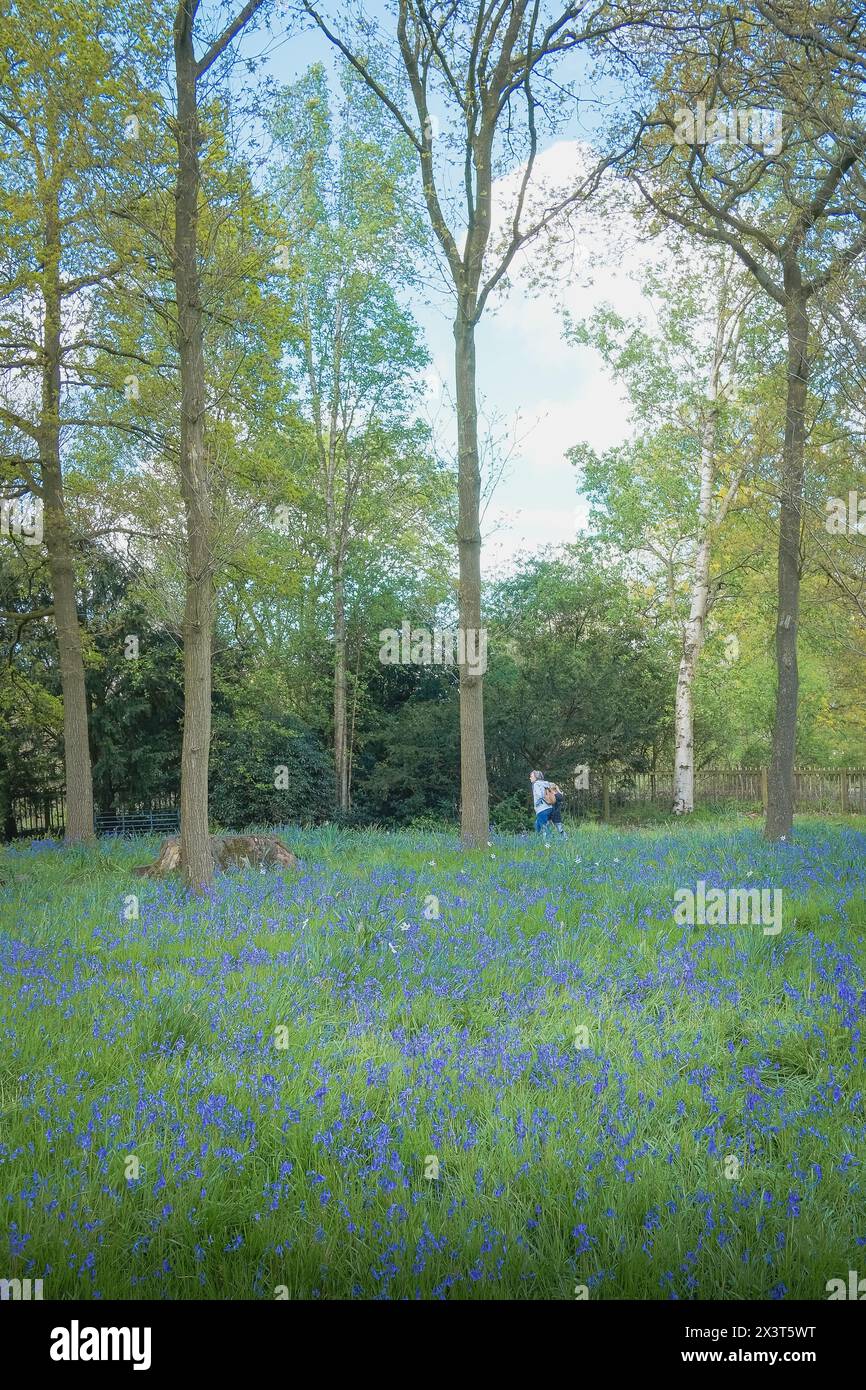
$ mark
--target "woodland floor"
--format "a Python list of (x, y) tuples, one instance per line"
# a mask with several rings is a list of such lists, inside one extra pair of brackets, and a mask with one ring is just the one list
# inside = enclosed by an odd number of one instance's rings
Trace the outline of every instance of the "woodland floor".
[[(0, 1275), (43, 1278), (45, 1298), (559, 1298), (826, 1298), (826, 1281), (866, 1267), (866, 1074), (866, 820), (798, 822), (795, 844), (770, 848), (744, 819), (645, 829), (576, 826), (566, 844), (498, 836), (487, 851), (464, 856), (451, 834), (287, 830), (282, 839), (302, 860), (300, 871), (221, 873), (206, 898), (189, 898), (177, 880), (136, 879), (131, 869), (155, 856), (159, 841), (105, 841), (90, 851), (37, 842), (0, 851), (0, 1184), (6, 1219)], [(697, 884), (781, 888), (784, 928), (676, 926), (674, 892)]]

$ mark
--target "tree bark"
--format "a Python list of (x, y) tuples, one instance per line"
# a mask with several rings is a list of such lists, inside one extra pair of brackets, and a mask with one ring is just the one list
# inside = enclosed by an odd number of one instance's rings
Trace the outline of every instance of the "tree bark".
[(771, 760), (768, 772), (768, 797), (764, 833), (767, 840), (778, 841), (792, 837), (793, 824), (798, 692), (797, 640), (799, 619), (800, 547), (805, 455), (805, 414), (808, 377), (808, 302), (796, 264), (785, 265), (786, 315), (788, 354), (786, 419), (780, 499), (778, 563), (778, 603), (776, 637), (777, 693)]
[[(343, 342), (343, 301), (338, 299), (333, 334), (332, 382), (328, 411), (327, 436), (324, 424), (321, 391), (314, 363), (312, 318), (308, 304), (305, 315), (306, 361), (322, 486), (324, 494), (333, 597), (334, 648), (333, 671), (333, 750), (335, 774), (335, 798), (338, 811), (345, 812), (349, 809), (349, 788), (350, 782), (347, 701), (345, 586), (345, 569), (349, 478), (348, 441), (340, 438), (341, 393), (340, 388)], [(337, 493), (337, 475), (341, 449), (346, 471), (346, 494), (341, 505)]]
[(56, 196), (53, 192), (46, 210), (45, 243), (43, 361), (39, 451), (44, 510), (44, 534), (52, 588), (63, 703), (64, 751), (66, 794), (65, 839), (67, 843), (94, 840), (93, 787), (88, 728), (88, 711), (81, 634), (77, 609), (72, 548), (65, 508), (60, 448), (61, 343), (60, 219)]
[(729, 266), (724, 272), (720, 288), (713, 350), (707, 382), (707, 403), (701, 430), (698, 515), (689, 617), (685, 625), (675, 700), (675, 738), (673, 810), (677, 814), (686, 814), (694, 811), (694, 680), (706, 637), (706, 625), (711, 603), (710, 572), (714, 529), (722, 524), (738, 491), (743, 469), (738, 472), (729, 485), (714, 518), (713, 501), (717, 472), (717, 449), (721, 400), (725, 391), (723, 375), (729, 353), (729, 375), (733, 370), (743, 315), (752, 295), (745, 296), (729, 313), (728, 304), (731, 271)]
[[(454, 323), (458, 453), (458, 510), (459, 622), (465, 644), (468, 633), (479, 634), (482, 622), (481, 600), (480, 466), (479, 462), (474, 307), (462, 302)], [(459, 670), (461, 781), (461, 837), (464, 847), (486, 847), (489, 829), (488, 783), (486, 769), (482, 674), (472, 672), (464, 660)]]
[(181, 818), (180, 849), (182, 867), (189, 883), (198, 889), (211, 883), (214, 869), (208, 822), (208, 779), (211, 720), (213, 597), (213, 570), (210, 491), (205, 440), (205, 374), (198, 253), (199, 147), (201, 141), (197, 105), (197, 74), (192, 31), (192, 13), (188, 0), (182, 0), (175, 22), (174, 41), (177, 94), (177, 168), (174, 253), (181, 391), (180, 446), (180, 480), (186, 520), (187, 554), (186, 598), (183, 625), (184, 663), (184, 713), (181, 770), (180, 814)]
[(708, 405), (701, 429), (700, 474), (697, 538), (691, 593), (690, 612), (684, 628), (682, 652), (679, 666), (675, 699), (675, 737), (673, 810), (677, 815), (694, 811), (694, 680), (700, 655), (705, 641), (707, 614), (709, 610), (712, 509), (716, 469), (716, 447), (718, 430), (720, 377), (725, 348), (724, 306), (722, 301), (717, 322), (714, 349), (707, 386)]
[(359, 690), (362, 643), (359, 641), (353, 684), (353, 703), (351, 721), (348, 737), (347, 758), (347, 800), (350, 807), (352, 802), (352, 787), (356, 726), (358, 707), (358, 694)]
[[(236, 868), (249, 869), (257, 868), (263, 872), (268, 869), (287, 867), (296, 868), (300, 867), (298, 859), (276, 836), (264, 835), (243, 835), (212, 838), (211, 845), (212, 856), (222, 869)], [(177, 870), (181, 861), (181, 849), (178, 837), (171, 837), (163, 841), (156, 861), (149, 865), (133, 867), (132, 873), (141, 877), (160, 877)]]
[(704, 425), (702, 451), (699, 513), (699, 540), (695, 559), (690, 611), (683, 634), (683, 648), (679, 666), (675, 700), (675, 742), (673, 810), (677, 815), (694, 811), (694, 681), (700, 654), (704, 646), (707, 614), (709, 605), (710, 533), (712, 494), (715, 470), (715, 441), (717, 426), (717, 410), (713, 408)]

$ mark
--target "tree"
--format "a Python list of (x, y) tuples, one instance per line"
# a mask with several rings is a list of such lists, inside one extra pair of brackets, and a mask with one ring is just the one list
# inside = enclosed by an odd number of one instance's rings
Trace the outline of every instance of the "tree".
[(1, 200), (4, 228), (0, 297), (0, 372), (1, 481), (19, 501), (29, 497), (41, 511), (51, 584), (51, 610), (55, 626), (62, 692), (67, 842), (93, 838), (93, 787), (89, 742), (83, 637), (76, 598), (75, 539), (69, 520), (64, 477), (64, 450), (73, 428), (80, 376), (88, 346), (80, 326), (94, 297), (118, 275), (120, 265), (105, 249), (99, 225), (104, 209), (98, 174), (120, 147), (125, 94), (118, 80), (111, 41), (120, 26), (114, 4), (85, 5), (61, 14), (38, 1), (12, 5), (0, 20), (0, 155), (5, 164)]
[(411, 413), (419, 395), (421, 370), (428, 360), (412, 316), (398, 300), (419, 235), (400, 200), (411, 152), (402, 136), (394, 136), (379, 106), (351, 68), (344, 71), (338, 124), (335, 130), (324, 69), (319, 64), (280, 95), (271, 125), (287, 161), (272, 178), (272, 189), (286, 229), (288, 298), (299, 333), (287, 344), (287, 363), (312, 426), (314, 486), (306, 499), (308, 517), (315, 515), (319, 496), (333, 604), (333, 739), (337, 808), (346, 813), (350, 803), (350, 763), (347, 657), (347, 565), (358, 538), (379, 529), (386, 515), (391, 544), (409, 540), (407, 532), (427, 510), (435, 511), (435, 489), (422, 441), (412, 437)]
[[(798, 685), (797, 650), (807, 403), (812, 303), (841, 279), (866, 251), (866, 201), (863, 177), (866, 135), (854, 58), (799, 34), (800, 9), (757, 2), (746, 6), (737, 24), (724, 12), (710, 14), (700, 46), (668, 54), (667, 68), (657, 82), (658, 107), (644, 119), (639, 158), (631, 168), (635, 183), (654, 212), (694, 235), (732, 249), (765, 292), (783, 311), (787, 345), (787, 396), (784, 441), (778, 487), (778, 609), (776, 629), (777, 694), (765, 833), (770, 840), (789, 839), (793, 826), (793, 774), (796, 745)], [(842, 33), (842, 5), (821, 5), (817, 32), (832, 18), (831, 32)], [(856, 33), (859, 23), (854, 16), (848, 33)]]
[[(398, 0), (395, 7), (398, 62), (390, 63), (391, 37), (383, 37), (376, 22), (362, 16), (356, 37), (339, 35), (314, 0), (301, 0), (302, 9), (347, 59), (386, 108), (416, 153), (424, 201), (453, 292), (458, 481), (459, 625), (464, 632), (479, 632), (482, 626), (480, 501), (476, 329), (491, 296), (506, 278), (518, 252), (596, 187), (606, 160), (565, 191), (539, 206), (532, 188), (542, 122), (557, 123), (575, 92), (552, 75), (563, 56), (613, 36), (648, 13), (646, 6), (589, 2), (549, 8), (535, 0), (490, 5), (484, 0)], [(488, 833), (488, 788), (484, 736), (483, 675), (464, 662), (460, 667), (461, 826), (464, 846), (484, 846)], [(506, 206), (494, 209), (494, 184), (505, 173), (515, 174), (509, 193), (499, 184)], [(535, 89), (548, 78), (550, 104), (542, 103)]]
[(199, 84), (258, 11), (264, 0), (250, 0), (198, 59), (195, 52), (194, 29), (200, 0), (180, 0), (174, 20), (174, 56), (177, 102), (176, 126), (177, 168), (175, 199), (174, 265), (181, 392), (180, 425), (180, 479), (186, 519), (187, 562), (186, 597), (183, 625), (184, 655), (184, 719), (181, 764), (181, 862), (188, 881), (197, 888), (211, 883), (213, 870), (208, 814), (208, 772), (211, 731), (212, 641), (214, 620), (212, 514), (206, 429), (206, 379), (199, 257), (199, 231), (201, 180), (199, 157), (202, 133), (199, 117)]
[(694, 679), (705, 640), (707, 617), (711, 602), (711, 554), (714, 535), (722, 524), (737, 494), (745, 467), (742, 463), (719, 498), (715, 497), (718, 462), (718, 442), (720, 415), (742, 325), (742, 316), (751, 295), (747, 294), (736, 303), (731, 304), (730, 267), (724, 266), (722, 272), (716, 308), (716, 322), (706, 388), (706, 403), (700, 422), (699, 490), (696, 534), (688, 618), (683, 628), (682, 647), (676, 687), (673, 810), (679, 814), (694, 811)]
[[(754, 390), (743, 398), (736, 377), (745, 311), (756, 294), (730, 252), (709, 256), (699, 269), (678, 270), (675, 278), (650, 276), (644, 292), (658, 297), (658, 336), (621, 322), (609, 312), (601, 313), (591, 325), (567, 330), (578, 341), (595, 343), (609, 366), (624, 380), (641, 430), (635, 441), (600, 458), (581, 446), (571, 451), (593, 503), (592, 520), (620, 551), (644, 553), (661, 579), (680, 650), (674, 708), (674, 812), (685, 813), (694, 810), (694, 684), (709, 618), (724, 581), (713, 565), (713, 550), (745, 476), (752, 470), (761, 411)], [(743, 374), (754, 382), (760, 369), (760, 350), (753, 331)], [(730, 396), (738, 396), (737, 410), (732, 409)]]

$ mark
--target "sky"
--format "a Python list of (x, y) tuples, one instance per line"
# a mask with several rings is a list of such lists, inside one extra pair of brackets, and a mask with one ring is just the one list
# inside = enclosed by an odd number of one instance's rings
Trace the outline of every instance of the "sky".
[[(587, 501), (578, 492), (576, 473), (566, 454), (573, 445), (584, 442), (599, 450), (621, 442), (629, 432), (628, 406), (595, 350), (566, 343), (562, 329), (562, 310), (576, 319), (589, 315), (600, 303), (609, 303), (626, 316), (653, 314), (640, 291), (640, 271), (650, 253), (635, 244), (623, 221), (613, 228), (596, 223), (577, 236), (575, 262), (564, 269), (554, 288), (535, 293), (529, 282), (527, 252), (514, 263), (507, 295), (492, 297), (477, 331), (478, 385), (483, 418), (490, 438), (501, 441), (508, 462), (485, 512), (483, 564), (485, 579), (507, 571), (528, 552), (576, 540), (587, 519)], [(433, 362), (426, 376), (426, 411), (447, 443), (453, 430), (453, 344), (450, 301), (444, 293), (429, 303), (412, 302), (413, 311), (424, 333)], [(290, 82), (316, 60), (332, 66), (332, 46), (319, 34), (301, 32), (273, 46), (268, 69), (280, 82)], [(560, 185), (580, 166), (582, 140), (571, 138), (557, 140), (542, 151), (537, 162), (538, 180)], [(513, 189), (518, 170), (502, 181), (496, 191), (504, 204)], [(246, 51), (263, 48), (260, 34), (244, 40)], [(632, 244), (623, 250), (623, 236)]]

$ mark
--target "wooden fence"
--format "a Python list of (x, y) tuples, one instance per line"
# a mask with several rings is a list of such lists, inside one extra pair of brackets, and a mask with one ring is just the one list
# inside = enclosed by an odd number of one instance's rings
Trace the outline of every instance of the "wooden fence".
[[(845, 814), (866, 814), (866, 769), (795, 768), (794, 807), (799, 811), (824, 811)], [(568, 799), (578, 805), (600, 810), (606, 817), (611, 807), (626, 807), (631, 804), (653, 804), (663, 807), (673, 805), (673, 771), (668, 769), (647, 773), (615, 773), (590, 776), (588, 790), (575, 792)], [(722, 769), (704, 768), (695, 771), (695, 806), (723, 807), (732, 803), (765, 810), (767, 801), (767, 768)]]

